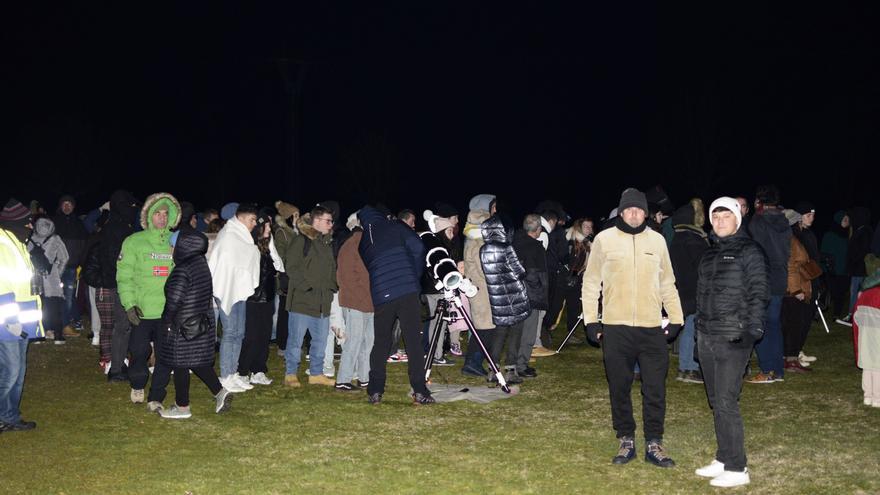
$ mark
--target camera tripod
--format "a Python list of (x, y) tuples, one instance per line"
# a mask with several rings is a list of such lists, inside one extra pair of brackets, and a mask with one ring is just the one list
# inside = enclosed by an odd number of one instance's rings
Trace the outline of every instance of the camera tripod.
[(433, 363), (433, 357), (435, 353), (440, 339), (443, 322), (452, 320), (451, 311), (453, 306), (464, 319), (475, 341), (479, 346), (487, 360), (493, 374), (496, 378), (502, 390), (506, 393), (511, 393), (511, 390), (507, 384), (502, 372), (492, 358), (488, 350), (476, 330), (469, 314), (464, 310), (459, 289), (443, 289), (444, 297), (438, 301), (434, 314), (435, 323), (425, 361), (425, 380), (429, 381)]

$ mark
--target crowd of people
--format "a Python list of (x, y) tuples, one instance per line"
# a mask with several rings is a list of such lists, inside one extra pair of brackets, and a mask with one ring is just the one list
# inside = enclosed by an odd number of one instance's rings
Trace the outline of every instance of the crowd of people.
[[(78, 216), (73, 196), (61, 196), (54, 216), (10, 198), (0, 214), (0, 310), (5, 330), (0, 331), (0, 432), (34, 429), (19, 416), (28, 342), (62, 344), (88, 330), (98, 351), (98, 365), (110, 381), (130, 384), (129, 399), (168, 419), (190, 418), (190, 373), (198, 377), (214, 396), (216, 413), (228, 410), (234, 394), (272, 384), (267, 361), (273, 342), (284, 361), (283, 387), (301, 388), (300, 365), (306, 355), (308, 386), (330, 386), (341, 392), (365, 390), (369, 404), (380, 404), (385, 390), (387, 363), (406, 362), (414, 405), (434, 403), (425, 375), (425, 359), (433, 366), (455, 366), (461, 356), (461, 374), (499, 382), (499, 376), (485, 368), (487, 358), (500, 367), (505, 383), (520, 384), (539, 375), (535, 358), (553, 355), (561, 332), (582, 324), (586, 342), (602, 347), (614, 429), (621, 446), (611, 462), (624, 465), (637, 455), (630, 387), (641, 380), (646, 461), (661, 467), (675, 466), (662, 442), (670, 345), (678, 358), (676, 381), (704, 384), (714, 416), (718, 449), (713, 463), (696, 471), (719, 487), (749, 483), (738, 402), (742, 383), (776, 384), (788, 373), (808, 374), (818, 358), (804, 353), (808, 332), (826, 298), (827, 321), (854, 327), (866, 405), (880, 407), (880, 257), (880, 227), (872, 230), (869, 210), (858, 207), (835, 213), (833, 226), (819, 241), (811, 228), (818, 211), (806, 200), (785, 209), (775, 185), (758, 186), (753, 203), (742, 197), (720, 197), (709, 204), (696, 197), (677, 208), (659, 186), (644, 193), (629, 187), (607, 217), (571, 219), (558, 201), (544, 201), (518, 222), (489, 193), (473, 196), (463, 220), (452, 205), (439, 201), (421, 216), (462, 274), (477, 290), (462, 303), (470, 318), (435, 310), (447, 295), (426, 265), (426, 248), (417, 231), (418, 214), (406, 208), (395, 215), (381, 204), (365, 206), (343, 218), (337, 201), (324, 201), (304, 212), (282, 200), (271, 206), (233, 203), (201, 211), (165, 192), (153, 194), (141, 202), (126, 190), (115, 191), (104, 205)], [(175, 403), (165, 408), (166, 387), (174, 376)], [(747, 371), (753, 349), (760, 369)], [(428, 355), (429, 341), (438, 331), (436, 351)]]

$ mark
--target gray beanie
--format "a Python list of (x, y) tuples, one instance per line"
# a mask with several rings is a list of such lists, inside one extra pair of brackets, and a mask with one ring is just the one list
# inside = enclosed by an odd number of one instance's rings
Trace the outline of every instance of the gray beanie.
[(634, 188), (628, 188), (623, 191), (617, 210), (619, 214), (629, 207), (636, 207), (642, 209), (647, 216), (648, 212), (648, 206), (646, 197), (644, 193)]

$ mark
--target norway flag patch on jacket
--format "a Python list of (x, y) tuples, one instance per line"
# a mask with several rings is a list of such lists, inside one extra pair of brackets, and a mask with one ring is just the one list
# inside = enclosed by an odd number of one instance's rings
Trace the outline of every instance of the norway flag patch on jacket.
[(158, 277), (168, 277), (170, 272), (170, 267), (166, 266), (153, 266), (152, 271), (153, 276)]

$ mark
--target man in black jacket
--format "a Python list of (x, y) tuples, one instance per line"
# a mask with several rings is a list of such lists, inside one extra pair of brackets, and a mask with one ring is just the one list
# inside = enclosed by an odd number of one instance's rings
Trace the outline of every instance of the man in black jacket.
[(81, 328), (80, 312), (76, 303), (77, 273), (77, 267), (83, 264), (88, 234), (82, 221), (75, 214), (76, 202), (72, 195), (63, 195), (59, 200), (57, 214), (52, 218), (57, 233), (64, 243), (69, 255), (69, 260), (61, 276), (63, 287), (64, 301), (62, 323), (64, 337), (79, 336), (77, 330)]
[(539, 317), (541, 310), (546, 311), (549, 306), (547, 263), (544, 249), (538, 238), (541, 233), (541, 217), (535, 213), (526, 216), (523, 222), (523, 230), (516, 231), (512, 245), (526, 272), (525, 283), (531, 310), (528, 318), (524, 321), (521, 340), (515, 363), (517, 376), (529, 378), (537, 377), (537, 371), (528, 365), (538, 333)]
[(870, 224), (870, 210), (863, 207), (854, 207), (848, 214), (851, 223), (852, 233), (848, 244), (846, 265), (848, 274), (850, 278), (850, 313), (842, 319), (836, 321), (842, 325), (852, 326), (852, 314), (862, 281), (866, 275), (865, 258), (871, 251), (871, 243), (873, 234)]
[(696, 470), (696, 475), (712, 478), (710, 485), (721, 487), (739, 486), (750, 483), (744, 447), (744, 430), (738, 404), (743, 378), (743, 371), (747, 365), (754, 342), (763, 336), (762, 323), (770, 296), (768, 274), (762, 249), (740, 229), (741, 217), (736, 199), (723, 197), (715, 200), (709, 208), (715, 243), (705, 252), (699, 265), (696, 299), (696, 323), (700, 361), (710, 407), (713, 408), (716, 437), (718, 448), (711, 464)]
[(124, 361), (127, 355), (131, 325), (119, 300), (116, 279), (116, 268), (123, 241), (134, 232), (135, 220), (140, 212), (137, 201), (128, 191), (118, 190), (111, 195), (110, 204), (110, 213), (107, 222), (101, 231), (98, 252), (102, 280), (104, 285), (98, 289), (107, 289), (102, 294), (102, 304), (97, 305), (102, 321), (113, 321), (111, 352), (111, 363), (108, 377), (109, 381), (128, 381), (125, 371)]
[(783, 380), (784, 371), (783, 352), (784, 354), (781, 326), (781, 315), (782, 301), (787, 291), (788, 263), (791, 246), (790, 241), (792, 233), (789, 224), (778, 205), (780, 201), (779, 190), (772, 184), (757, 187), (756, 197), (757, 209), (749, 225), (750, 234), (763, 250), (769, 266), (770, 301), (766, 312), (763, 338), (758, 342), (755, 348), (758, 358), (760, 372), (746, 381), (750, 383), (768, 384)]

